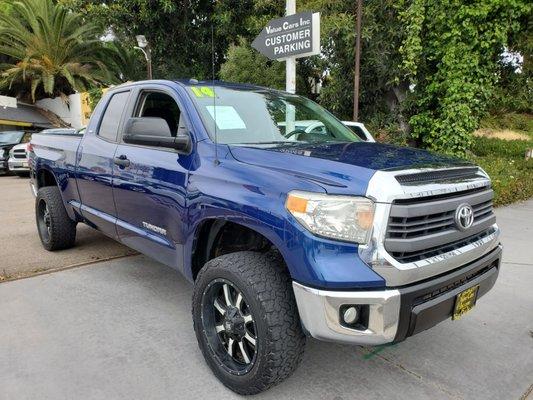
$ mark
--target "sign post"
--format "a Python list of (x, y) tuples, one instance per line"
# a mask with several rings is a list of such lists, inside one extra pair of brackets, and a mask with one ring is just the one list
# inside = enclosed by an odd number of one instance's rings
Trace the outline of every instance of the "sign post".
[(358, 121), (359, 105), (360, 67), (360, 60), (361, 46), (360, 42), (361, 30), (361, 24), (362, 14), (363, 0), (358, 0), (357, 3), (356, 39), (355, 56), (355, 63), (354, 86), (354, 100), (353, 117), (353, 121)]
[[(290, 57), (286, 59), (286, 91), (295, 94), (296, 92), (296, 57)], [(293, 132), (295, 128), (296, 113), (294, 105), (287, 104), (286, 109), (285, 121), (286, 123), (286, 132)], [(286, 17), (296, 14), (296, 0), (286, 0)]]
[[(290, 93), (296, 93), (296, 57), (291, 57), (286, 60), (286, 91)], [(286, 16), (290, 16), (296, 14), (296, 0), (286, 0)]]

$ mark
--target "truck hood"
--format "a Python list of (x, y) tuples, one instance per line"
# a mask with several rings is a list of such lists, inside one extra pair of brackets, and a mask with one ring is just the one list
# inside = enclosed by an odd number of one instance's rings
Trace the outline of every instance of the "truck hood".
[(350, 143), (318, 144), (291, 144), (265, 148), (257, 148), (237, 146), (230, 146), (230, 150), (235, 159), (241, 162), (256, 165), (294, 175), (320, 183), (328, 191), (339, 191), (342, 187), (354, 194), (364, 194), (368, 183), (373, 174), (379, 170), (399, 170), (417, 168), (439, 168), (454, 167), (464, 165), (473, 165), (465, 161), (451, 157), (439, 155), (422, 150), (406, 147), (400, 147), (376, 143), (360, 142)]
[(18, 150), (22, 149), (26, 150), (27, 146), (27, 143), (21, 143), (19, 144), (13, 145), (11, 149), (14, 150)]
[(11, 143), (9, 144), (0, 144), (0, 149), (10, 149), (18, 144), (16, 143)]

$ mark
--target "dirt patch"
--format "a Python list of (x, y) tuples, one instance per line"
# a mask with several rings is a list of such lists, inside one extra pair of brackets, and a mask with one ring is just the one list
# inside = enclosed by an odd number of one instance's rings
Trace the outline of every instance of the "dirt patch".
[(528, 135), (515, 131), (508, 129), (501, 129), (483, 128), (475, 131), (474, 134), (475, 136), (491, 138), (497, 139), (508, 140), (522, 140), (526, 141), (529, 140)]
[(78, 223), (76, 245), (71, 249), (54, 252), (48, 252), (42, 247), (36, 230), (34, 208), (34, 198), (30, 190), (28, 178), (22, 178), (7, 176), (0, 176), (0, 247), (1, 251), (0, 262), (0, 281), (47, 271), (69, 267), (75, 265), (118, 257), (137, 253), (126, 247), (85, 225)]

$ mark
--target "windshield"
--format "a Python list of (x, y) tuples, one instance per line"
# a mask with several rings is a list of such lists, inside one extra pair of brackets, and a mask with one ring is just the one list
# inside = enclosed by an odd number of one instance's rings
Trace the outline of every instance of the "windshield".
[(300, 96), (262, 89), (254, 90), (238, 89), (216, 86), (194, 86), (188, 88), (211, 138), (215, 137), (215, 120), (216, 126), (217, 142), (227, 144), (258, 145), (265, 146), (283, 144), (342, 142), (350, 142), (361, 141), (356, 135), (326, 110), (310, 100)]
[(6, 132), (0, 132), (0, 144), (19, 144), (25, 132), (21, 131), (8, 131)]

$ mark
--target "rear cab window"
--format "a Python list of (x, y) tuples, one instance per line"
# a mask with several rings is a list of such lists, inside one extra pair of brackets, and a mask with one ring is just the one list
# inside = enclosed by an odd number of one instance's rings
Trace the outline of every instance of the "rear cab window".
[(117, 139), (119, 126), (121, 121), (122, 115), (126, 106), (130, 91), (124, 91), (112, 95), (112, 96), (108, 103), (103, 115), (98, 132), (98, 136), (110, 141), (116, 141)]

